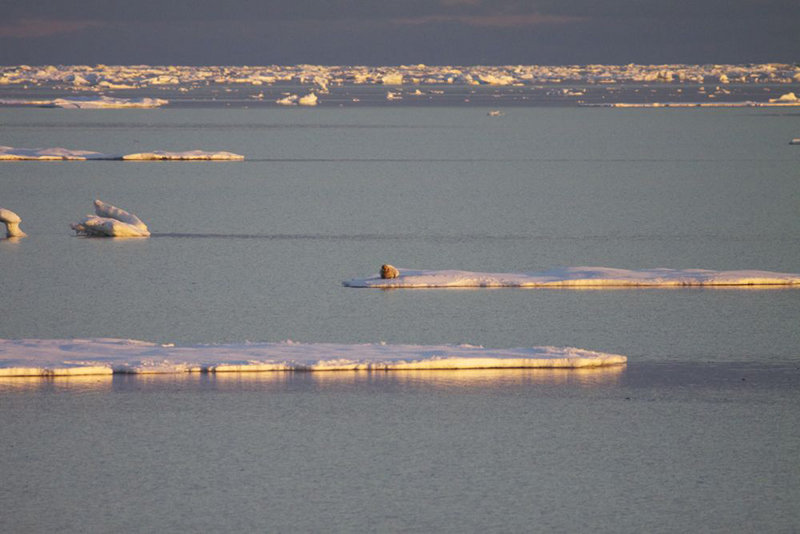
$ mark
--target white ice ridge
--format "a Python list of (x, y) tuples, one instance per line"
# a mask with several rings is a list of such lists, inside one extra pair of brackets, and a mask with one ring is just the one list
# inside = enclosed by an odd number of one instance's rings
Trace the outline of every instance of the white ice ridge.
[(12, 99), (0, 99), (0, 105), (29, 105), (43, 107), (48, 107), (74, 109), (108, 109), (131, 108), (155, 108), (168, 104), (169, 100), (154, 98), (119, 98), (104, 96), (96, 97), (74, 97), (40, 100)]
[(96, 199), (94, 203), (96, 215), (88, 215), (78, 222), (70, 225), (77, 234), (92, 237), (147, 237), (151, 235), (146, 225), (135, 215)]
[(491, 349), (469, 345), (422, 345), (298, 343), (294, 342), (175, 346), (133, 340), (97, 338), (93, 339), (40, 339), (0, 340), (0, 376), (44, 376), (131, 373), (235, 372), (270, 371), (373, 371), (529, 368), (586, 368), (626, 364), (626, 356), (566, 347), (546, 347)]
[(702, 286), (800, 286), (800, 274), (751, 270), (721, 271), (701, 269), (676, 269), (662, 268), (631, 270), (601, 267), (581, 267), (557, 268), (542, 272), (500, 273), (488, 273), (453, 270), (422, 270), (398, 269), (400, 275), (395, 278), (381, 278), (379, 274), (368, 278), (348, 280), (342, 283), (347, 287), (362, 288), (453, 288), (476, 287), (564, 288), (599, 287), (677, 287)]
[(194, 150), (178, 152), (172, 152), (159, 150), (148, 152), (125, 154), (112, 154), (81, 150), (76, 150), (57, 147), (51, 148), (18, 148), (6, 146), (0, 146), (0, 161), (39, 160), (146, 160), (154, 161), (159, 160), (203, 160), (226, 161), (243, 161), (245, 156), (225, 151), (212, 151)]

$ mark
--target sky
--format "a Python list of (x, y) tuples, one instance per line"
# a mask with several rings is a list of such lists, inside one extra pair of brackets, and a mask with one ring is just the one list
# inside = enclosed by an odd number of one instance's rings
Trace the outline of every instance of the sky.
[(800, 61), (800, 0), (33, 0), (0, 0), (0, 65), (83, 64), (284, 65), (305, 63), (335, 65), (393, 65), (408, 64), (447, 65), (687, 63), (751, 63)]

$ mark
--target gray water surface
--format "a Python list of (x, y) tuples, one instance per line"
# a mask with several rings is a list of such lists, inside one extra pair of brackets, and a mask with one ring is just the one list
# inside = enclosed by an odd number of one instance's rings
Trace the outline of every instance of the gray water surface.
[(750, 366), (637, 364), (624, 371), (466, 371), (374, 373), (247, 373), (226, 375), (98, 377), (1, 381), (3, 481), (0, 491), (4, 527), (14, 531), (171, 532), (224, 531), (355, 532), (690, 532), (793, 532), (798, 526), (800, 415), (798, 367), (766, 370)]
[[(123, 110), (0, 109), (1, 144), (20, 147), (63, 147), (117, 153), (151, 150), (227, 150), (246, 155), (245, 162), (0, 162), (0, 206), (19, 212), (30, 238), (0, 242), (0, 338), (122, 337), (162, 342), (207, 343), (286, 340), (310, 342), (471, 343), (488, 347), (569, 346), (626, 354), (628, 366), (593, 372), (539, 371), (210, 375), (0, 381), (0, 521), (12, 531), (331, 531), (794, 532), (800, 524), (799, 422), (800, 293), (797, 289), (453, 290), (372, 291), (344, 288), (342, 280), (375, 274), (383, 262), (409, 268), (513, 272), (586, 265), (626, 268), (757, 269), (800, 273), (800, 148), (787, 142), (800, 134), (800, 115), (750, 109), (631, 109), (515, 108), (494, 119), (482, 108), (356, 108)], [(68, 225), (90, 211), (95, 197), (130, 210), (147, 222), (154, 236), (141, 241), (73, 237)]]
[[(13, 146), (61, 146), (115, 153), (149, 150), (228, 150), (246, 155), (245, 162), (4, 162), (0, 168), (1, 205), (19, 213), (30, 237), (17, 243), (0, 242), (0, 296), (7, 313), (0, 322), (0, 337), (121, 337), (184, 343), (297, 340), (326, 342), (471, 343), (497, 347), (565, 345), (622, 353), (639, 360), (795, 361), (800, 343), (800, 294), (795, 290), (634, 290), (600, 291), (547, 290), (369, 291), (343, 288), (342, 280), (375, 274), (383, 262), (409, 268), (513, 272), (588, 265), (636, 269), (653, 267), (800, 271), (800, 149), (787, 143), (800, 129), (800, 116), (753, 109), (632, 110), (520, 108), (494, 119), (482, 108), (64, 110), (2, 108), (3, 143)], [(68, 224), (91, 210), (94, 197), (127, 208), (148, 223), (154, 236), (146, 240), (83, 239), (73, 236)]]

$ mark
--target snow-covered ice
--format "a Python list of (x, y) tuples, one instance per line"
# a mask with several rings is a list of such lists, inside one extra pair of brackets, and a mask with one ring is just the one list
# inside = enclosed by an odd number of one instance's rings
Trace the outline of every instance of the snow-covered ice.
[(601, 267), (563, 267), (541, 272), (497, 273), (472, 272), (456, 270), (421, 270), (399, 269), (399, 276), (391, 279), (384, 279), (377, 275), (368, 278), (354, 279), (343, 282), (344, 286), (358, 288), (448, 288), (481, 287), (561, 287), (570, 288), (593, 287), (676, 287), (699, 286), (800, 286), (800, 274), (752, 270), (720, 271), (701, 269), (678, 269), (662, 268), (631, 270)]
[(212, 151), (195, 150), (176, 152), (157, 150), (156, 151), (128, 154), (122, 156), (121, 159), (126, 160), (208, 160), (222, 161), (244, 160), (244, 156), (230, 152), (222, 151), (210, 152)]
[(626, 364), (626, 356), (566, 347), (546, 347), (491, 349), (469, 345), (421, 345), (300, 343), (292, 342), (173, 346), (134, 340), (96, 338), (92, 339), (34, 339), (0, 340), (0, 376), (44, 376), (131, 373), (235, 372), (274, 371), (374, 371), (530, 368), (586, 368)]
[(298, 99), (298, 104), (302, 106), (316, 106), (318, 103), (318, 98), (314, 92), (312, 92)]
[(276, 104), (287, 106), (291, 106), (296, 105), (298, 99), (298, 95), (294, 94), (290, 94), (276, 100)]
[(0, 99), (0, 104), (5, 105), (29, 105), (43, 107), (48, 107), (72, 109), (109, 109), (132, 108), (154, 108), (169, 104), (168, 100), (156, 98), (119, 98), (104, 96), (96, 97), (72, 97), (42, 100), (8, 99)]
[(77, 234), (92, 237), (150, 237), (149, 229), (137, 216), (119, 208), (96, 199), (94, 203), (96, 215), (88, 215), (78, 222), (70, 225)]
[(96, 160), (121, 159), (122, 155), (106, 154), (92, 151), (82, 150), (75, 150), (57, 147), (49, 148), (19, 148), (7, 146), (0, 146), (0, 160)]
[(144, 160), (152, 161), (161, 160), (170, 160), (174, 161), (187, 160), (242, 161), (245, 156), (225, 151), (208, 151), (200, 150), (178, 151), (166, 151), (158, 150), (146, 152), (127, 154), (113, 154), (82, 150), (67, 149), (59, 147), (47, 148), (19, 148), (7, 146), (0, 146), (0, 161), (39, 160)]
[(777, 98), (771, 99), (768, 101), (771, 103), (796, 103), (800, 106), (800, 98), (797, 97), (794, 92), (790, 92), (784, 94)]
[(705, 102), (667, 102), (633, 103), (622, 102), (612, 103), (590, 104), (583, 104), (583, 106), (590, 107), (638, 108), (667, 108), (671, 107), (678, 108), (708, 107), (713, 108), (763, 107), (777, 107), (800, 106), (800, 100), (791, 100), (771, 99), (767, 102), (745, 101)]

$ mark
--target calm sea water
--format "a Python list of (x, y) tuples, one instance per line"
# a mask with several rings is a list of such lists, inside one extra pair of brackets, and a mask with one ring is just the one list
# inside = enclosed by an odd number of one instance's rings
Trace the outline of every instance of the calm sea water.
[[(581, 265), (800, 271), (800, 148), (787, 142), (800, 134), (800, 114), (773, 110), (516, 108), (495, 119), (483, 107), (351, 109), (0, 110), (0, 144), (126, 153), (150, 150), (229, 150), (247, 156), (245, 162), (25, 162), (0, 164), (0, 205), (20, 213), (28, 239), (0, 243), (0, 338), (122, 337), (180, 343), (298, 340), (310, 342), (471, 343), (492, 347), (568, 345), (629, 355), (627, 369), (596, 373), (472, 372), (342, 376), (128, 377), (0, 382), (1, 519), (14, 530), (118, 531), (189, 530), (355, 531), (794, 531), (800, 524), (799, 418), (800, 290), (460, 290), (374, 291), (343, 288), (341, 280), (373, 274), (386, 261), (400, 267), (508, 272)], [(84, 239), (73, 236), (68, 225), (90, 211), (95, 197), (128, 209), (148, 223), (154, 236), (145, 240)]]

